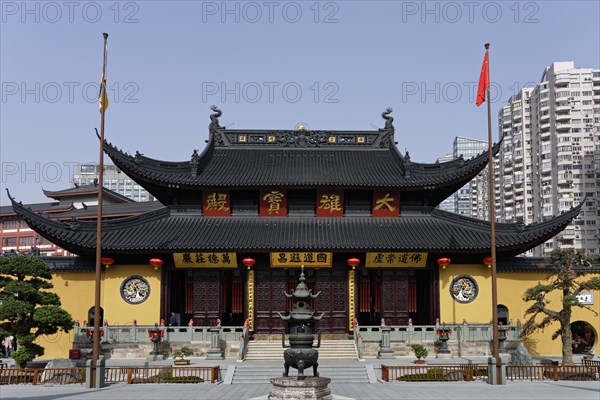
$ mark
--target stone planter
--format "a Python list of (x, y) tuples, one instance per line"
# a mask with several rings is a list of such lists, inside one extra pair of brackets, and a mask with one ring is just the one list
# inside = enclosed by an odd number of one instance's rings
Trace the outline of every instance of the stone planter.
[(190, 360), (186, 359), (175, 359), (174, 361), (174, 365), (190, 365)]
[(413, 362), (416, 364), (426, 364), (426, 360), (425, 360), (418, 359)]

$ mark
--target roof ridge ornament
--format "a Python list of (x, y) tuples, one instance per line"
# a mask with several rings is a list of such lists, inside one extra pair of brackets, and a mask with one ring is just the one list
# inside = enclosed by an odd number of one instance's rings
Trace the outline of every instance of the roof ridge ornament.
[(391, 137), (393, 142), (393, 137), (395, 130), (393, 123), (394, 118), (390, 115), (393, 111), (393, 107), (388, 107), (381, 115), (384, 120), (385, 120), (385, 124), (384, 128), (380, 128), (379, 131), (383, 133), (379, 143), (380, 147), (389, 147), (391, 144), (390, 139)]
[(276, 139), (278, 144), (282, 147), (320, 147), (322, 145), (327, 143), (327, 134), (320, 131), (296, 130), (294, 131), (280, 131), (276, 133)]
[(198, 174), (198, 168), (200, 157), (197, 149), (194, 149), (192, 154), (190, 163), (191, 173), (192, 176), (197, 176)]
[(210, 115), (209, 134), (213, 136), (213, 140), (219, 145), (225, 145), (221, 134), (219, 130), (227, 128), (221, 127), (219, 123), (219, 119), (218, 118), (222, 115), (222, 111), (215, 105), (211, 105), (210, 109), (215, 112)]

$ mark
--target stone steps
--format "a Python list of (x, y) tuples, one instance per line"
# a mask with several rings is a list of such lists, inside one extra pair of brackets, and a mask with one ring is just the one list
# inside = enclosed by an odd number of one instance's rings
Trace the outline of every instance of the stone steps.
[[(238, 364), (233, 375), (232, 384), (243, 384), (270, 383), (270, 378), (281, 377), (284, 371), (283, 362), (279, 363), (269, 362), (254, 362), (251, 364)], [(331, 378), (333, 383), (369, 383), (367, 372), (364, 364), (359, 362), (337, 363), (334, 364), (326, 362), (319, 363), (318, 371), (320, 376)], [(313, 376), (313, 369), (311, 367), (303, 372), (305, 376)], [(289, 374), (291, 378), (297, 376), (297, 369), (290, 368)]]
[[(319, 349), (319, 360), (356, 360), (357, 358), (353, 340), (323, 340)], [(250, 361), (266, 360), (283, 361), (283, 353), (285, 349), (282, 347), (281, 342), (269, 341), (250, 341), (246, 355), (245, 360)]]

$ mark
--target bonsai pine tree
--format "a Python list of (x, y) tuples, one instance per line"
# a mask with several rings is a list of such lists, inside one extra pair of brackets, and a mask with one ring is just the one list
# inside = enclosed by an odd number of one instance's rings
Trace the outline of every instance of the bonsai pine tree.
[[(560, 336), (562, 341), (562, 364), (573, 364), (571, 320), (573, 307), (585, 308), (598, 315), (593, 309), (586, 305), (580, 304), (576, 296), (583, 291), (592, 290), (600, 290), (600, 277), (593, 277), (588, 279), (582, 278), (590, 272), (590, 259), (582, 252), (571, 249), (556, 249), (539, 266), (548, 271), (545, 283), (539, 283), (534, 287), (527, 289), (522, 299), (527, 302), (533, 302), (525, 312), (525, 317), (529, 316), (528, 320), (524, 323), (521, 335), (525, 337), (544, 329), (554, 322), (559, 322), (559, 327), (552, 335), (552, 341)], [(551, 302), (549, 298), (553, 292), (560, 295), (557, 309), (548, 308)]]
[(411, 348), (419, 361), (422, 358), (426, 358), (428, 354), (428, 352), (426, 348), (421, 344), (413, 344), (412, 343)]
[(174, 351), (174, 355), (173, 353), (174, 358), (179, 357), (180, 360), (184, 360), (184, 357), (192, 356), (194, 354), (192, 350), (187, 347), (184, 346)]
[(12, 354), (15, 361), (20, 367), (24, 367), (27, 362), (44, 353), (43, 347), (34, 342), (36, 338), (42, 335), (53, 335), (61, 329), (66, 333), (73, 327), (74, 322), (70, 314), (60, 307), (60, 298), (54, 293), (48, 292), (53, 286), (49, 281), (51, 277), (50, 269), (42, 259), (34, 257), (15, 255), (0, 258), (0, 322), (0, 336), (13, 335), (17, 341), (17, 350)]

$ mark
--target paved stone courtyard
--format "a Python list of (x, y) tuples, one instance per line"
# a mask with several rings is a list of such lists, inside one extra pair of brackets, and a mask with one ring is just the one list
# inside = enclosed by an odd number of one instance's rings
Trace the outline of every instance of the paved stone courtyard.
[[(569, 399), (574, 400), (600, 399), (600, 381), (584, 382), (565, 381), (525, 382), (509, 382), (503, 386), (492, 386), (484, 382), (378, 383), (332, 383), (330, 387), (333, 394), (359, 400), (413, 399), (417, 400), (487, 399), (510, 400), (528, 399), (559, 400)], [(267, 395), (271, 388), (269, 383), (253, 383), (249, 384), (213, 384), (141, 384), (137, 385), (113, 384), (101, 389), (87, 389), (82, 385), (16, 385), (0, 386), (0, 399), (5, 400), (12, 399), (67, 400), (94, 399), (126, 400), (131, 399), (152, 399), (245, 400)], [(225, 360), (216, 362), (200, 359), (192, 359), (192, 365), (220, 365), (224, 379), (227, 368), (233, 365), (249, 364), (249, 362), (238, 363), (234, 360)], [(481, 357), (469, 360), (457, 358), (449, 360), (428, 359), (429, 364), (468, 363), (468, 361), (479, 364), (485, 362), (485, 358)], [(132, 360), (115, 359), (106, 361), (108, 365), (117, 366), (146, 364), (143, 360)], [(383, 361), (386, 365), (412, 365), (412, 357)], [(382, 360), (366, 359), (363, 364), (371, 364), (379, 377)], [(172, 364), (172, 359), (159, 362), (152, 362), (151, 365)], [(255, 362), (256, 368), (264, 368), (265, 363)]]

